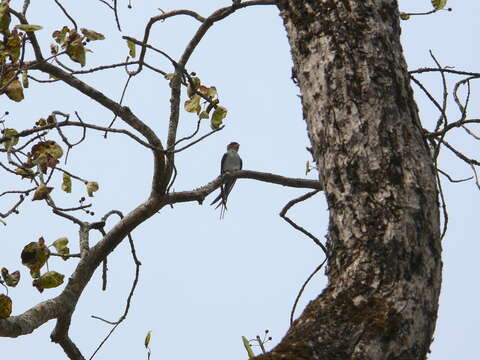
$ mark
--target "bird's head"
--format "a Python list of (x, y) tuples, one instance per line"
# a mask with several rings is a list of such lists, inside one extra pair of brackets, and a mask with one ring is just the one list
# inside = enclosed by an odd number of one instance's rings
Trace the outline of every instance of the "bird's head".
[(229, 145), (228, 143), (227, 150), (234, 150), (238, 152), (240, 144), (236, 142), (231, 142)]

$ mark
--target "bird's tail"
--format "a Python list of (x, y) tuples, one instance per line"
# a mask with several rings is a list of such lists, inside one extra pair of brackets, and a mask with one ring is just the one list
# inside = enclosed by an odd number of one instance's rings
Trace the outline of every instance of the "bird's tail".
[[(210, 205), (212, 205), (216, 203), (220, 200), (222, 199), (222, 192), (220, 192), (220, 194), (212, 201)], [(222, 203), (219, 203), (216, 208), (218, 208), (218, 206)]]

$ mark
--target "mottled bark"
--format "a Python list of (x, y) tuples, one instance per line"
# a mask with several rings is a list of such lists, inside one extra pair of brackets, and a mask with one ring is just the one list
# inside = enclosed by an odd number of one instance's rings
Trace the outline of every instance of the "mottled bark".
[(426, 358), (436, 321), (441, 280), (441, 251), (436, 181), (430, 152), (424, 140), (401, 48), (398, 5), (396, 0), (279, 0), (278, 4), (287, 32), (292, 51), (295, 76), (302, 92), (302, 103), (315, 158), (318, 164), (330, 213), (327, 245), (330, 257), (327, 272), (329, 283), (321, 295), (309, 305), (278, 346), (270, 353), (259, 357), (263, 359), (390, 359), (420, 360)]

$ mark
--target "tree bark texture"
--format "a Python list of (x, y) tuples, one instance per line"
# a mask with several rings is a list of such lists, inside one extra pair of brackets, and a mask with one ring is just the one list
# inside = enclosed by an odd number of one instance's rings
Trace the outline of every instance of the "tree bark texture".
[(426, 358), (436, 323), (442, 269), (438, 203), (435, 172), (429, 148), (424, 139), (401, 47), (398, 5), (396, 0), (278, 0), (291, 48), (294, 64), (294, 74), (302, 92), (302, 104), (315, 159), (319, 168), (330, 213), (327, 246), (329, 253), (327, 273), (329, 283), (320, 296), (309, 304), (300, 318), (296, 320), (281, 343), (260, 359), (359, 359), (420, 360)]

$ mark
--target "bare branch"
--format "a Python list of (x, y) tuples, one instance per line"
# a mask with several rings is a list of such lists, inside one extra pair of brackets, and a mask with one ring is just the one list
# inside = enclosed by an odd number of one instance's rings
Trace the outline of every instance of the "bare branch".
[(87, 74), (108, 69), (113, 69), (118, 67), (122, 67), (130, 65), (134, 65), (140, 63), (137, 61), (125, 61), (125, 62), (99, 66), (94, 68), (83, 70), (76, 70), (71, 72), (72, 76), (74, 74)]
[(459, 179), (457, 180), (452, 178), (449, 174), (445, 172), (440, 169), (437, 168), (437, 171), (441, 174), (445, 176), (450, 182), (455, 183), (465, 182), (470, 180), (474, 178), (472, 177), (471, 177), (463, 179)]
[(282, 210), (279, 215), (281, 217), (288, 223), (297, 230), (301, 232), (310, 238), (323, 250), (324, 254), (328, 257), (328, 252), (325, 246), (321, 242), (321, 241), (312, 234), (291, 220), (286, 214), (291, 207), (300, 202), (304, 201), (308, 199), (319, 192), (321, 190), (315, 190), (310, 192), (288, 202)]
[[(123, 39), (130, 41), (134, 43), (143, 47), (151, 49), (159, 53), (168, 59), (172, 64), (175, 68), (178, 65), (176, 61), (166, 53), (163, 51), (158, 49), (151, 45), (147, 43), (145, 43), (134, 38), (129, 36), (122, 36)], [(135, 72), (131, 74), (135, 76)], [(140, 61), (135, 62), (139, 64)]]
[(78, 348), (69, 337), (68, 333), (71, 321), (71, 312), (69, 315), (62, 316), (57, 319), (57, 323), (54, 329), (51, 334), (51, 340), (56, 343), (60, 345), (68, 357), (73, 360), (85, 360), (85, 359)]
[[(123, 103), (124, 97), (129, 84), (131, 79), (132, 79), (132, 75), (129, 75), (126, 82), (125, 82), (119, 102), (120, 106)], [(112, 120), (108, 126), (108, 128), (111, 128), (113, 125), (118, 116), (119, 115), (115, 114)], [(108, 134), (107, 130), (104, 135), (105, 139), (107, 136), (107, 132)], [(128, 71), (127, 72), (128, 74)]]
[[(218, 128), (211, 131), (185, 146), (181, 148), (174, 150), (174, 153), (177, 153), (187, 149), (188, 148), (194, 145), (213, 134), (219, 131), (223, 130), (224, 126), (222, 126)], [(196, 132), (198, 132), (198, 128), (197, 131), (189, 137), (181, 139), (177, 142), (177, 143), (188, 138), (190, 138), (196, 135)]]
[[(436, 174), (438, 191), (440, 196), (442, 212), (444, 221), (443, 222), (443, 227), (440, 239), (441, 240), (443, 239), (447, 231), (448, 227), (448, 219), (449, 221), (446, 202), (443, 191), (443, 188), (440, 177), (438, 172)], [(437, 169), (438, 170), (438, 167), (436, 167)]]
[(323, 266), (327, 260), (327, 258), (325, 258), (323, 262), (311, 273), (302, 285), (292, 307), (291, 313), (290, 316), (290, 326), (293, 322), (293, 319), (296, 308), (296, 307), (301, 296), (306, 286), (313, 277)]
[[(31, 43), (35, 54), (36, 59), (40, 62), (44, 59), (38, 41), (34, 32), (28, 31), (30, 32), (26, 32), (27, 36)], [(20, 23), (25, 25), (29, 23), (28, 22), (23, 14), (19, 13), (14, 10), (10, 8), (7, 10), (12, 14), (18, 19)]]
[(433, 132), (429, 132), (429, 131), (424, 129), (425, 133), (425, 136), (429, 138), (439, 137), (441, 136), (452, 129), (457, 128), (463, 127), (463, 125), (468, 124), (480, 124), (480, 119), (469, 119), (467, 120), (460, 120), (453, 122), (449, 124), (441, 130)]
[(182, 202), (197, 201), (201, 204), (207, 195), (219, 187), (224, 182), (230, 179), (238, 179), (242, 178), (259, 180), (260, 181), (272, 183), (289, 187), (302, 188), (308, 188), (322, 190), (323, 186), (320, 181), (314, 180), (295, 178), (290, 178), (274, 174), (247, 170), (242, 170), (234, 172), (225, 173), (209, 183), (201, 187), (191, 191), (173, 192), (165, 195), (165, 197), (161, 200), (166, 204), (172, 204)]
[(28, 8), (30, 4), (30, 0), (24, 0), (24, 2), (22, 10), (22, 13), (25, 17)]
[(113, 6), (113, 10), (118, 30), (121, 32), (121, 27), (118, 14), (118, 7), (117, 0), (113, 0), (114, 5)]
[(58, 0), (54, 0), (55, 2), (60, 8), (64, 14), (72, 23), (76, 31), (77, 29), (78, 31), (78, 27), (75, 21), (68, 13), (64, 7)]
[[(5, 218), (14, 213), (18, 213), (18, 207), (22, 204), (25, 199), (25, 196), (21, 195), (20, 194), (19, 200), (5, 213), (1, 213), (0, 211), (0, 218)], [(3, 221), (2, 222), (6, 225)]]
[(78, 225), (82, 226), (85, 224), (77, 218), (69, 214), (67, 214), (56, 208), (53, 208), (52, 210), (55, 214), (65, 218), (73, 222)]
[(82, 81), (67, 73), (54, 65), (47, 63), (38, 63), (32, 67), (34, 68), (43, 71), (58, 78), (66, 83), (102, 105), (124, 120), (126, 123), (139, 132), (156, 148), (161, 146), (161, 142), (152, 129), (133, 114), (129, 108), (121, 105), (107, 97), (102, 93), (88, 85)]
[(154, 171), (152, 185), (152, 192), (159, 194), (164, 190), (165, 182), (161, 180), (164, 178), (165, 158), (163, 155), (163, 146), (161, 141), (150, 127), (133, 114), (131, 110), (126, 106), (122, 106), (116, 102), (107, 97), (102, 93), (59, 68), (51, 64), (43, 62), (39, 62), (33, 67), (37, 69), (53, 75), (84, 94), (96, 101), (120, 117), (125, 122), (143, 135), (151, 146), (154, 157), (153, 161), (154, 165), (153, 167)]
[[(100, 349), (110, 336), (119, 324), (125, 320), (128, 314), (130, 308), (131, 300), (135, 291), (138, 282), (141, 263), (137, 257), (133, 239), (129, 232), (128, 238), (131, 250), (132, 256), (135, 266), (135, 274), (131, 289), (128, 297), (123, 315), (115, 322), (108, 321), (101, 318), (97, 316), (92, 315), (92, 317), (108, 323), (114, 326), (103, 340), (96, 349), (90, 358), (91, 360)], [(105, 222), (108, 217), (113, 214), (118, 214), (122, 220), (124, 218), (123, 214), (117, 210), (113, 210), (105, 215), (102, 219)]]
[(480, 78), (480, 73), (455, 70), (450, 68), (420, 68), (415, 70), (409, 71), (410, 74), (434, 72), (441, 72), (453, 74), (458, 75), (464, 75), (471, 76), (476, 78)]
[[(115, 133), (120, 133), (128, 136), (140, 144), (144, 146), (153, 150), (154, 146), (144, 141), (137, 136), (127, 130), (121, 129), (109, 128), (95, 125), (83, 122), (76, 122), (68, 120), (69, 121), (65, 121), (59, 122), (55, 124), (48, 124), (44, 126), (40, 127), (33, 128), (21, 131), (15, 136), (19, 138), (24, 137), (29, 135), (58, 127), (71, 126), (77, 127), (88, 128), (101, 131), (105, 131)], [(2, 143), (10, 138), (5, 136), (0, 138), (0, 143)]]

